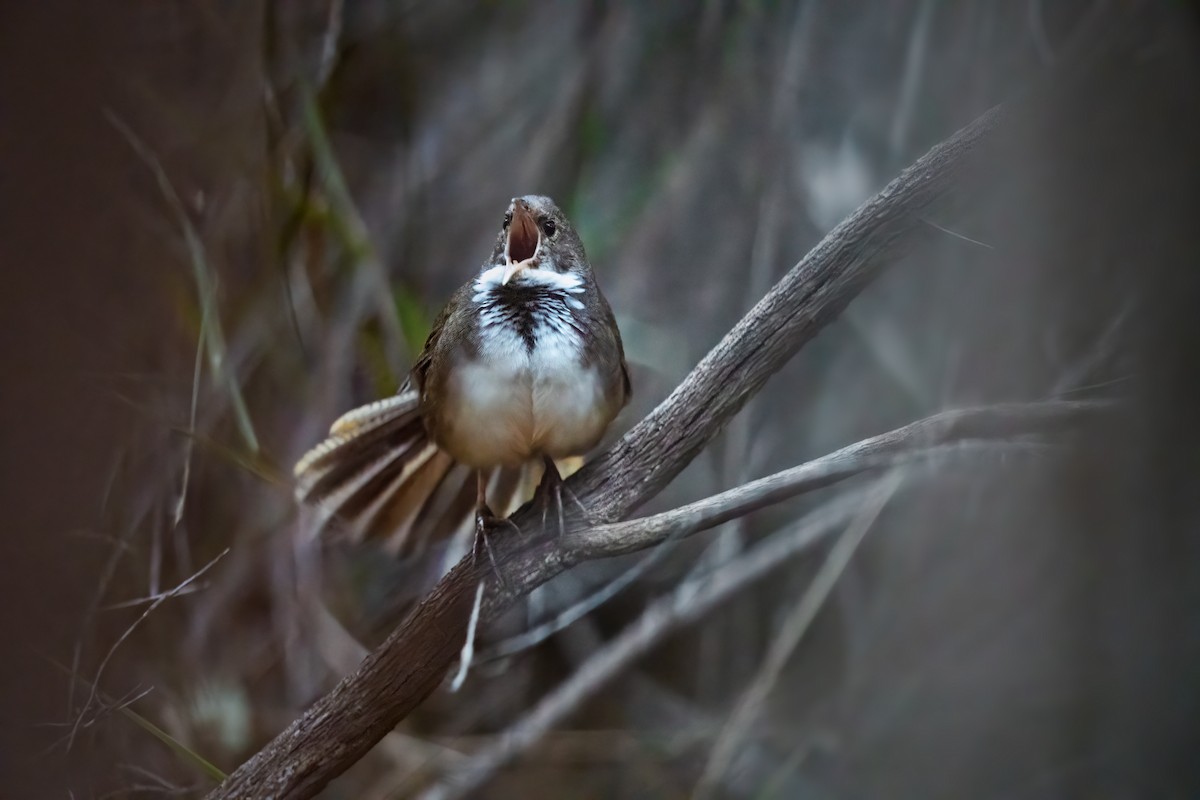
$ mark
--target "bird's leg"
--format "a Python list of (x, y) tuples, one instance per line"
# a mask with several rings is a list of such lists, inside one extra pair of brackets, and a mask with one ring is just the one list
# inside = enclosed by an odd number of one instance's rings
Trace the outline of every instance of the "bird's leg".
[(497, 578), (507, 590), (508, 585), (501, 571), (489, 538), (495, 527), (511, 527), (519, 532), (519, 528), (510, 520), (496, 517), (486, 502), (486, 491), (488, 476), (483, 470), (477, 470), (477, 498), (475, 520), (475, 535), (472, 548), (472, 559), (477, 563), (481, 553), (485, 553)]
[(544, 474), (537, 490), (542, 507), (542, 523), (544, 531), (549, 516), (552, 512), (557, 525), (558, 536), (562, 536), (566, 531), (566, 510), (564, 504), (564, 497), (572, 501), (579, 510), (584, 520), (592, 524), (591, 517), (576, 495), (566, 486), (553, 459), (548, 456), (543, 456), (544, 464)]

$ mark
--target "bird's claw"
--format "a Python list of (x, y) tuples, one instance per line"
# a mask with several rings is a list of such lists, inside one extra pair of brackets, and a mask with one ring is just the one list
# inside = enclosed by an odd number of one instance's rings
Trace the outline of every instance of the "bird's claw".
[(510, 587), (501, 569), (494, 550), (491, 544), (490, 538), (498, 528), (510, 528), (520, 533), (518, 526), (508, 519), (495, 516), (486, 504), (482, 504), (476, 508), (475, 523), (475, 534), (472, 546), (472, 562), (478, 565), (482, 556), (486, 555), (495, 576), (506, 592)]
[(553, 460), (546, 456), (543, 476), (534, 496), (542, 509), (542, 531), (548, 530), (547, 524), (553, 514), (558, 536), (563, 536), (567, 530), (568, 513), (563, 500), (569, 500), (578, 510), (579, 515), (589, 526), (595, 524), (588, 511), (579, 499), (566, 485)]

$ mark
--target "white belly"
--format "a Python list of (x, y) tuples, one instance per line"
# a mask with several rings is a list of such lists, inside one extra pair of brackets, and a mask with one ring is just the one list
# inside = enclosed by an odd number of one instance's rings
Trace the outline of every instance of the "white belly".
[(483, 337), (485, 344), (476, 361), (459, 364), (449, 382), (444, 418), (447, 424), (444, 446), (461, 461), (476, 468), (501, 464), (514, 465), (543, 454), (556, 458), (581, 454), (597, 442), (610, 420), (611, 411), (604, 398), (602, 381), (595, 369), (580, 365), (581, 345), (575, 332), (545, 327), (537, 332), (535, 348), (530, 352), (521, 337), (512, 329), (493, 327)]

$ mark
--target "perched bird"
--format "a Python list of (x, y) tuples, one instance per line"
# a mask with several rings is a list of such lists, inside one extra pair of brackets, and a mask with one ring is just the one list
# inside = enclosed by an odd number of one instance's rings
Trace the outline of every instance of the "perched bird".
[(322, 509), (321, 527), (348, 530), (358, 537), (382, 536), (397, 555), (411, 555), (455, 530), (471, 509), (471, 471), (475, 480), (476, 547), (498, 522), (486, 502), (489, 482), (496, 501), (507, 504), (516, 484), (516, 468), (541, 458), (545, 465), (542, 503), (556, 501), (559, 518), (563, 512), (561, 478), (553, 460), (583, 454), (595, 445), (631, 395), (621, 337), (610, 307), (598, 287), (578, 233), (549, 197), (531, 195), (511, 200), (491, 255), (476, 277), (456, 291), (438, 317), (407, 380), (396, 395), (348, 412), (333, 424), (329, 436), (296, 464), (297, 497)]

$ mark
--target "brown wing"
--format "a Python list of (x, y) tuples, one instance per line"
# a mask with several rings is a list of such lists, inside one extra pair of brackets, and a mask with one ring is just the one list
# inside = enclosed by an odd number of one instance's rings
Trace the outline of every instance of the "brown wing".
[[(632, 393), (632, 386), (625, 357), (622, 338), (613, 313), (606, 299), (593, 278), (590, 291), (584, 297), (584, 302), (590, 306), (588, 340), (587, 348), (595, 351), (588, 356), (596, 363), (610, 362), (614, 357), (619, 363), (621, 397), (618, 408), (628, 403)], [(617, 376), (611, 375), (610, 380), (615, 380)], [(615, 391), (617, 387), (613, 384), (611, 389)]]
[(406, 382), (401, 391), (408, 387), (416, 388), (419, 394), (423, 397), (427, 384), (428, 373), (441, 337), (447, 326), (447, 322), (458, 306), (462, 295), (468, 287), (464, 286), (454, 295), (434, 320), (421, 352), (417, 358)]

